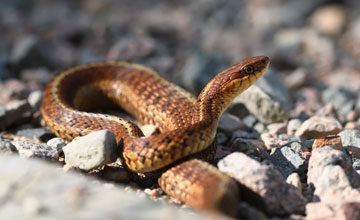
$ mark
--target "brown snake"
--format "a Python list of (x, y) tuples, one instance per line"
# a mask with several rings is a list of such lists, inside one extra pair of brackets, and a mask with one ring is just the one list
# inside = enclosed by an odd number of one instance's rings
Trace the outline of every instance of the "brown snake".
[[(123, 62), (107, 62), (82, 65), (60, 72), (51, 80), (45, 89), (42, 106), (42, 114), (46, 124), (57, 136), (70, 140), (76, 137), (85, 135), (95, 130), (107, 129), (113, 132), (121, 148), (121, 157), (129, 170), (136, 172), (147, 172), (157, 170), (168, 166), (181, 159), (205, 150), (214, 140), (219, 119), (222, 113), (236, 96), (253, 84), (266, 70), (269, 64), (269, 57), (260, 56), (245, 59), (220, 73), (203, 89), (197, 99), (190, 93), (160, 77), (156, 72), (140, 65)], [(211, 210), (218, 209), (233, 214), (235, 209), (229, 206), (230, 201), (237, 199), (236, 186), (232, 179), (205, 162), (195, 159), (191, 159), (177, 165), (163, 173), (159, 180), (159, 184), (165, 192), (195, 207)], [(142, 124), (153, 124), (160, 130), (159, 134), (144, 137), (142, 132), (134, 123), (119, 117), (103, 114), (85, 112), (106, 106), (109, 100), (133, 115)]]

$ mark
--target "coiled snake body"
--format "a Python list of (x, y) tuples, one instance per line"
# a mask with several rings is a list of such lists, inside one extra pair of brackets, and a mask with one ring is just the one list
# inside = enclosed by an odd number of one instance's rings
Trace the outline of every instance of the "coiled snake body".
[[(265, 72), (269, 64), (268, 57), (260, 56), (245, 59), (220, 73), (212, 80), (207, 85), (196, 99), (193, 95), (160, 77), (156, 72), (140, 65), (123, 62), (108, 62), (82, 65), (58, 73), (47, 86), (44, 93), (42, 108), (42, 114), (46, 124), (57, 136), (70, 140), (78, 136), (85, 135), (95, 130), (107, 129), (113, 132), (121, 148), (121, 157), (128, 168), (135, 172), (147, 172), (163, 168), (183, 158), (205, 150), (214, 140), (218, 121), (222, 113), (235, 97), (250, 86), (254, 82)], [(220, 209), (226, 212), (235, 212), (228, 204), (237, 193), (230, 191), (229, 187), (237, 188), (231, 179), (206, 163), (196, 159), (192, 159), (181, 163), (163, 173), (158, 184), (168, 193), (195, 207), (207, 209)], [(160, 133), (144, 138), (142, 132), (134, 123), (119, 117), (109, 115), (86, 112), (106, 105), (110, 100), (131, 114), (141, 123), (152, 124), (158, 127)]]

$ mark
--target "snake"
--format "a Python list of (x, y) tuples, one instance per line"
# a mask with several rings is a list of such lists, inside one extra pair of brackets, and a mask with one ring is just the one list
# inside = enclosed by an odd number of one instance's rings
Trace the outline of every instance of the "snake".
[[(55, 135), (70, 141), (79, 136), (83, 136), (97, 130), (108, 130), (113, 132), (119, 147), (119, 157), (126, 168), (133, 172), (144, 173), (165, 169), (158, 181), (161, 188), (168, 194), (196, 208), (219, 211), (232, 214), (236, 211), (236, 205), (230, 205), (239, 199), (236, 185), (231, 178), (206, 162), (191, 156), (199, 154), (209, 154), (208, 150), (216, 138), (217, 125), (222, 114), (236, 96), (243, 92), (265, 73), (270, 63), (268, 56), (257, 56), (244, 59), (219, 73), (207, 84), (197, 97), (184, 89), (166, 80), (153, 70), (140, 64), (118, 61), (107, 61), (80, 65), (58, 72), (46, 86), (44, 92), (41, 111), (45, 124)], [(159, 132), (146, 137), (138, 126), (133, 122), (117, 116), (93, 112), (97, 109), (106, 108), (115, 105), (129, 113), (141, 124), (152, 124), (156, 126)]]

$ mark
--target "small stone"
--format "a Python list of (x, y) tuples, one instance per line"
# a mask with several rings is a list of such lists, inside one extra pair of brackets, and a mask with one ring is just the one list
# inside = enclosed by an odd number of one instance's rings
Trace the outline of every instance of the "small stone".
[(9, 140), (0, 138), (0, 155), (8, 154), (12, 154), (17, 152), (17, 149), (16, 148)]
[(53, 66), (51, 58), (48, 54), (50, 54), (48, 50), (47, 46), (45, 42), (40, 42), (37, 38), (33, 36), (27, 35), (28, 36), (21, 36), (14, 45), (16, 46), (12, 49), (10, 61), (13, 64), (17, 70), (26, 69), (37, 67), (41, 67), (45, 66), (49, 67)]
[(148, 137), (156, 133), (158, 133), (156, 126), (149, 124), (141, 126), (141, 129), (145, 137)]
[(299, 174), (297, 173), (293, 173), (291, 174), (287, 177), (286, 182), (292, 185), (298, 189), (301, 194), (303, 189)]
[(360, 151), (360, 130), (345, 130), (339, 133), (340, 138), (341, 136), (341, 141), (344, 148), (355, 157), (358, 158), (360, 158), (359, 149)]
[(236, 130), (244, 128), (244, 124), (243, 123), (240, 119), (235, 116), (230, 114), (224, 113), (220, 118), (219, 122), (218, 127), (219, 130), (225, 133), (231, 133)]
[(268, 157), (269, 154), (268, 153), (264, 144), (264, 142), (256, 139), (248, 139), (240, 138), (236, 138), (230, 142), (230, 150), (233, 152), (242, 152), (248, 155), (251, 155), (259, 158), (262, 160), (263, 160)]
[(238, 102), (243, 103), (252, 114), (261, 122), (265, 124), (269, 124), (277, 122), (282, 122), (288, 119), (289, 115), (289, 110), (285, 107), (278, 101), (274, 100), (274, 97), (265, 92), (262, 88), (252, 84), (252, 86), (235, 98), (233, 102), (237, 103)]
[(26, 137), (30, 139), (34, 139), (35, 138), (42, 141), (46, 141), (56, 136), (48, 129), (46, 128), (32, 128), (30, 129), (25, 129), (17, 131), (16, 135), (18, 136), (22, 136)]
[(108, 54), (108, 59), (113, 60), (122, 60), (137, 59), (146, 57), (155, 52), (156, 47), (156, 43), (153, 38), (148, 37), (132, 38), (128, 37), (130, 38), (122, 38), (111, 47)]
[(206, 84), (218, 73), (224, 70), (229, 64), (228, 59), (224, 56), (217, 53), (212, 54), (194, 53), (192, 55), (188, 56), (183, 67), (182, 81), (187, 89), (192, 92), (199, 93), (201, 92), (200, 89), (205, 87)]
[(252, 128), (256, 122), (257, 121), (256, 117), (252, 115), (247, 115), (249, 116), (244, 117), (242, 120), (244, 124), (250, 128)]
[(321, 138), (331, 135), (335, 135), (342, 131), (342, 127), (339, 121), (338, 121), (334, 118), (329, 117), (313, 116), (307, 120), (302, 123), (302, 124), (295, 134), (295, 135), (300, 136), (306, 139), (310, 139)]
[(33, 112), (41, 110), (40, 109), (41, 104), (42, 100), (43, 94), (41, 91), (33, 91), (33, 93), (32, 91), (28, 97), (28, 102), (32, 108)]
[(51, 160), (56, 161), (58, 160), (59, 156), (57, 149), (44, 144), (37, 143), (31, 140), (18, 140), (14, 142), (14, 144), (18, 151), (20, 155), (24, 156), (28, 158), (38, 158)]
[(129, 171), (128, 171), (124, 168), (109, 166), (105, 166), (102, 172), (101, 173), (103, 178), (113, 181), (121, 183), (126, 183), (130, 181)]
[(47, 145), (55, 149), (57, 149), (57, 150), (59, 154), (63, 152), (63, 148), (66, 144), (66, 141), (65, 140), (61, 138), (56, 137), (51, 139), (47, 142)]
[(277, 137), (282, 134), (286, 134), (286, 123), (272, 123), (274, 124), (269, 124), (268, 127), (269, 132), (268, 130), (268, 132), (273, 136)]
[(342, 151), (343, 148), (340, 136), (336, 135), (334, 136), (327, 136), (329, 137), (315, 139), (315, 140), (312, 146), (312, 150), (316, 150), (315, 149), (320, 147), (329, 146), (334, 149), (341, 151)]
[[(341, 151), (335, 150), (329, 147), (324, 147), (322, 148), (318, 148), (313, 151), (311, 157), (309, 161), (308, 174), (308, 184), (313, 184), (315, 188), (314, 195), (318, 196), (322, 201), (328, 201), (332, 202), (341, 198), (351, 198), (354, 194), (352, 187), (360, 187), (360, 176), (352, 167), (350, 158)], [(357, 192), (359, 195), (360, 197), (360, 192)]]
[(301, 119), (295, 118), (290, 120), (289, 121), (287, 125), (287, 134), (290, 135), (294, 135), (296, 132), (300, 127), (302, 123)]
[(285, 178), (286, 178), (292, 173), (296, 172), (298, 173), (302, 176), (304, 176), (308, 165), (306, 160), (301, 155), (297, 153), (289, 147), (285, 146), (279, 148), (277, 148), (273, 151), (269, 158), (272, 163), (277, 167), (284, 177)]
[(343, 89), (337, 89), (331, 88), (323, 91), (322, 96), (322, 101), (326, 104), (332, 104), (340, 115), (345, 119), (347, 114), (355, 107), (356, 100), (354, 95), (348, 91)]
[(360, 124), (359, 122), (349, 121), (351, 122), (347, 122), (344, 127), (344, 130), (360, 130)]
[(304, 152), (300, 155), (303, 155), (301, 156), (307, 160), (309, 160), (311, 156), (312, 153), (310, 152)]
[(355, 159), (353, 162), (352, 166), (359, 174), (360, 168), (360, 159)]
[(317, 9), (312, 15), (310, 20), (312, 25), (321, 33), (331, 35), (339, 35), (343, 29), (346, 21), (346, 12), (344, 8), (340, 5), (327, 5)]
[(262, 133), (265, 129), (265, 125), (262, 123), (259, 122), (255, 124), (253, 128), (255, 128), (253, 129), (259, 133)]
[(31, 107), (27, 101), (23, 100), (19, 101), (19, 100), (8, 102), (4, 109), (2, 106), (0, 109), (0, 129), (4, 129), (15, 124), (20, 123), (27, 118), (31, 117)]
[(306, 145), (305, 145), (301, 142), (297, 141), (293, 141), (288, 143), (284, 146), (287, 146), (291, 148), (291, 149), (297, 153), (301, 154), (305, 152), (309, 152), (309, 151)]
[(217, 132), (216, 136), (218, 144), (224, 144), (226, 143), (228, 139), (226, 135), (222, 132)]
[(292, 89), (297, 89), (305, 85), (308, 79), (308, 75), (309, 75), (308, 71), (301, 67), (286, 75), (286, 77), (284, 81), (287, 88)]
[(26, 98), (29, 94), (29, 89), (24, 82), (21, 81), (17, 79), (10, 79), (6, 81), (5, 81), (0, 88), (0, 104), (5, 105), (9, 102), (13, 100), (19, 100), (26, 99)]
[(237, 152), (227, 156), (218, 163), (219, 170), (226, 173), (234, 178), (243, 185), (247, 187), (254, 192), (261, 196), (265, 203), (267, 211), (272, 214), (280, 215), (297, 213), (300, 214), (304, 214), (305, 210), (305, 200), (295, 187), (286, 183), (285, 180), (279, 171), (272, 166), (261, 163), (249, 157), (242, 153)]
[(236, 215), (237, 219), (256, 220), (265, 220), (267, 219), (265, 214), (257, 209), (249, 205), (248, 203), (244, 202), (240, 202), (238, 206), (238, 212), (237, 210), (238, 215), (237, 216)]
[(358, 117), (358, 115), (356, 111), (354, 110), (352, 110), (348, 112), (346, 116), (346, 120), (349, 121), (355, 121)]
[(117, 159), (117, 145), (115, 137), (113, 133), (109, 131), (105, 130), (99, 130), (91, 133), (85, 136), (80, 137), (74, 140), (70, 143), (66, 145), (63, 149), (65, 156), (65, 164), (72, 165), (84, 170), (88, 171), (113, 162)]
[(281, 146), (283, 142), (282, 140), (273, 136), (269, 133), (262, 133), (261, 135), (261, 139), (264, 143), (267, 149), (270, 150), (273, 148), (275, 148)]

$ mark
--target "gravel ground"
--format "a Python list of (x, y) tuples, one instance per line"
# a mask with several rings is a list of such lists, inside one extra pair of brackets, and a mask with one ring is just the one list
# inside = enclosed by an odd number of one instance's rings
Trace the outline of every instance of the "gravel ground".
[[(360, 2), (355, 0), (334, 1), (326, 0), (265, 0), (243, 1), (227, 0), (169, 1), (109, 0), (105, 1), (87, 0), (80, 1), (62, 0), (2, 0), (0, 5), (0, 151), (2, 166), (0, 170), (0, 218), (32, 216), (38, 218), (54, 218), (62, 214), (62, 209), (71, 210), (67, 217), (89, 218), (95, 209), (109, 218), (143, 219), (151, 215), (156, 219), (212, 218), (198, 213), (184, 205), (177, 205), (180, 209), (167, 205), (180, 203), (167, 196), (153, 183), (151, 174), (133, 177), (120, 167), (114, 156), (117, 152), (112, 134), (105, 132), (96, 133), (68, 144), (45, 128), (40, 113), (42, 94), (45, 85), (57, 71), (79, 64), (108, 60), (126, 60), (154, 68), (163, 77), (197, 95), (211, 78), (226, 67), (248, 56), (265, 55), (270, 57), (271, 65), (267, 73), (250, 88), (235, 99), (221, 119), (217, 132), (218, 145), (216, 157), (212, 163), (240, 183), (241, 199), (238, 205), (237, 219), (360, 219), (360, 57)], [(132, 193), (139, 199), (127, 204), (111, 195), (128, 197)], [(147, 135), (155, 129), (148, 125), (143, 127)], [(94, 185), (94, 190), (78, 186), (87, 183)], [(136, 215), (136, 210), (148, 210), (146, 215)], [(61, 167), (71, 175), (57, 171)], [(38, 158), (30, 160), (19, 159), (19, 155), (26, 158)], [(38, 178), (36, 170), (45, 175)], [(90, 144), (91, 148), (80, 148)], [(102, 187), (107, 188), (102, 195)], [(153, 201), (141, 197), (151, 197)]]

